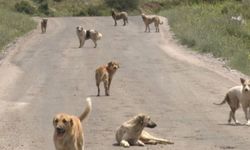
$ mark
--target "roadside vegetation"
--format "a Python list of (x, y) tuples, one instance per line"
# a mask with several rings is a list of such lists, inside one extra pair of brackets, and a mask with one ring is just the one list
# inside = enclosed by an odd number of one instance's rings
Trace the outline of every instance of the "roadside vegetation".
[[(173, 6), (168, 9), (160, 11), (159, 14), (167, 17), (172, 30), (175, 34), (180, 43), (186, 45), (191, 48), (199, 52), (211, 53), (216, 57), (222, 57), (227, 61), (228, 65), (235, 69), (242, 71), (243, 73), (250, 74), (250, 15), (250, 0), (219, 0), (207, 1), (205, 2), (196, 0), (192, 2), (191, 0), (188, 3), (180, 4)], [(238, 17), (241, 16), (243, 20), (235, 20), (231, 17)]]
[(23, 35), (36, 27), (36, 23), (28, 16), (23, 14), (18, 13), (12, 10), (11, 9), (11, 0), (10, 1), (10, 3), (7, 5), (3, 5), (3, 2), (6, 2), (4, 1), (0, 1), (0, 53), (4, 47), (5, 46), (9, 43), (11, 42), (18, 37), (22, 36)]

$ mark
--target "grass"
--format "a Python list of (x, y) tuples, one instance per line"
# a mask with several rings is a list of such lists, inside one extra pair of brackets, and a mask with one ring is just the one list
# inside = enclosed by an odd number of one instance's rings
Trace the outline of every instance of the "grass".
[(22, 36), (23, 35), (36, 27), (36, 23), (28, 16), (21, 14), (13, 12), (7, 9), (2, 9), (1, 7), (0, 12), (0, 52), (1, 52), (5, 45), (6, 45), (18, 37)]
[[(176, 7), (172, 9), (161, 11), (160, 15), (166, 16), (168, 18), (171, 29), (175, 34), (176, 38), (179, 39), (180, 43), (186, 45), (199, 52), (212, 53), (216, 57), (222, 57), (228, 60), (228, 65), (235, 69), (237, 69), (246, 74), (250, 74), (250, 27), (248, 17), (249, 16), (243, 15), (246, 23), (242, 24), (236, 21), (231, 21), (231, 16), (236, 16), (240, 14), (248, 14), (246, 9), (242, 9), (247, 5), (238, 2), (232, 1), (226, 1), (226, 2), (214, 4), (206, 4), (184, 5)], [(223, 10), (227, 9), (226, 13), (223, 12)]]

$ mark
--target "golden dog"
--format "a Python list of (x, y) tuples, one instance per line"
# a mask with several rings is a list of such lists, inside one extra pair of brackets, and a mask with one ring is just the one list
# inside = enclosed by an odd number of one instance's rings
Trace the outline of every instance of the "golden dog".
[(117, 26), (117, 20), (123, 19), (124, 24), (123, 24), (125, 27), (126, 23), (128, 23), (128, 16), (127, 12), (122, 11), (124, 12), (117, 12), (113, 9), (111, 10), (112, 18), (114, 19), (115, 23), (114, 25)]
[(76, 27), (76, 32), (80, 43), (79, 48), (80, 48), (84, 45), (85, 41), (86, 40), (91, 39), (94, 43), (95, 44), (94, 48), (98, 47), (97, 46), (97, 40), (100, 40), (102, 38), (102, 34), (101, 33), (97, 31), (92, 29), (90, 30), (84, 30), (83, 27), (79, 26)]
[(58, 114), (54, 117), (53, 122), (54, 127), (55, 129), (54, 133), (54, 137), (53, 137), (56, 150), (83, 150), (84, 148), (84, 138), (83, 131), (81, 123), (89, 114), (92, 108), (91, 99), (89, 98), (86, 99), (88, 105), (87, 106), (85, 109), (85, 110), (79, 117), (70, 115), (63, 113)]
[(229, 112), (229, 116), (228, 123), (231, 123), (231, 119), (233, 119), (235, 123), (235, 124), (239, 124), (239, 121), (236, 120), (235, 115), (236, 110), (240, 107), (240, 103), (242, 106), (243, 110), (245, 114), (246, 122), (247, 120), (246, 125), (250, 125), (250, 119), (248, 115), (248, 109), (250, 109), (250, 80), (245, 80), (247, 79), (240, 78), (241, 84), (243, 85), (233, 87), (228, 91), (224, 99), (221, 103), (217, 104), (218, 103), (213, 103), (216, 105), (221, 105), (226, 103), (227, 102), (230, 107), (231, 111)]
[(129, 120), (125, 122), (117, 129), (116, 134), (116, 139), (119, 145), (123, 146), (124, 147), (129, 147), (130, 145), (134, 145), (143, 146), (146, 144), (174, 144), (174, 143), (168, 140), (154, 137), (144, 130), (145, 127), (153, 128), (156, 127), (156, 124), (151, 120), (149, 116), (142, 114), (138, 114), (130, 120)]
[(149, 25), (154, 22), (155, 28), (156, 28), (156, 32), (160, 32), (159, 25), (164, 23), (162, 22), (161, 22), (159, 17), (157, 16), (152, 17), (146, 16), (143, 12), (141, 15), (144, 23), (145, 25), (145, 32), (147, 32), (147, 29), (149, 33), (150, 31), (150, 26)]
[(48, 19), (43, 18), (41, 22), (41, 29), (42, 33), (45, 33), (46, 32)]
[(99, 87), (101, 82), (104, 82), (105, 94), (107, 96), (111, 95), (110, 94), (110, 87), (112, 79), (115, 73), (119, 67), (119, 64), (116, 62), (112, 61), (110, 62), (106, 65), (100, 66), (100, 67), (96, 69), (95, 73), (96, 85), (98, 89), (98, 93), (97, 96), (100, 96), (100, 87)]

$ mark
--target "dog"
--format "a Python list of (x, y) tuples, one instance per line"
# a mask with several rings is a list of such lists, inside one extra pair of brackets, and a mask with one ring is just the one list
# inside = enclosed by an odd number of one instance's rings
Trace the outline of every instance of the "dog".
[(152, 17), (146, 16), (143, 12), (141, 15), (144, 23), (145, 25), (145, 32), (148, 32), (146, 31), (150, 32), (150, 26), (149, 25), (154, 22), (155, 28), (156, 28), (156, 32), (160, 32), (159, 25), (163, 24), (163, 22), (161, 22), (159, 17), (157, 16)]
[(95, 44), (94, 48), (98, 47), (97, 46), (97, 40), (100, 40), (102, 38), (102, 34), (101, 33), (97, 31), (92, 29), (88, 30), (83, 29), (83, 27), (81, 26), (77, 26), (76, 28), (76, 32), (79, 39), (80, 44), (79, 47), (80, 48), (84, 45), (85, 41), (86, 40), (91, 39), (94, 43)]
[(144, 114), (138, 114), (131, 119), (125, 122), (117, 129), (116, 134), (116, 140), (120, 146), (127, 147), (128, 147), (131, 145), (145, 146), (145, 144), (173, 144), (175, 143), (168, 140), (160, 138), (157, 138), (151, 135), (143, 129), (146, 127), (151, 128), (153, 128), (157, 126), (150, 118), (150, 117)]
[(87, 106), (84, 111), (79, 117), (71, 115), (66, 114), (64, 113), (60, 113), (55, 116), (53, 120), (54, 131), (54, 135), (53, 140), (54, 138), (54, 143), (56, 150), (84, 150), (84, 140), (83, 131), (82, 127), (81, 122), (84, 121), (87, 116), (88, 116), (92, 109), (92, 105), (90, 97), (86, 99), (87, 103)]
[(124, 24), (123, 25), (125, 26), (127, 22), (128, 24), (128, 16), (127, 12), (123, 11), (121, 12), (117, 12), (113, 9), (111, 10), (112, 18), (113, 18), (115, 23), (114, 26), (117, 26), (117, 20), (123, 19)]
[(110, 87), (112, 80), (113, 77), (118, 68), (120, 67), (118, 63), (114, 61), (109, 62), (107, 65), (105, 65), (101, 66), (96, 69), (95, 74), (96, 84), (98, 91), (97, 97), (98, 96), (100, 96), (100, 87), (99, 87), (101, 82), (104, 82), (105, 94), (107, 96), (111, 95), (110, 94)]
[(250, 109), (250, 80), (245, 80), (247, 79), (240, 78), (241, 84), (240, 86), (235, 86), (230, 89), (229, 90), (226, 95), (224, 99), (221, 103), (213, 103), (216, 105), (221, 105), (226, 103), (227, 102), (231, 110), (230, 109), (228, 123), (231, 123), (231, 120), (232, 118), (235, 124), (240, 124), (238, 120), (236, 120), (235, 115), (236, 110), (240, 107), (240, 103), (241, 104), (245, 115), (246, 121), (246, 125), (250, 125), (250, 122), (248, 114), (248, 109)]
[(48, 19), (43, 18), (41, 22), (41, 29), (42, 33), (45, 33), (46, 32)]

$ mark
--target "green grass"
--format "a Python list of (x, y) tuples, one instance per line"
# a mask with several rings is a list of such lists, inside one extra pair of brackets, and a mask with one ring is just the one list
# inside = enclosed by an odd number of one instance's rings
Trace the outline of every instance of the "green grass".
[[(172, 9), (161, 11), (160, 15), (166, 16), (168, 18), (171, 29), (175, 34), (176, 38), (183, 44), (188, 46), (195, 50), (200, 52), (211, 53), (216, 57), (222, 57), (228, 60), (228, 65), (243, 72), (243, 73), (250, 74), (250, 27), (248, 18), (249, 17), (243, 14), (248, 14), (246, 9), (242, 9), (247, 5), (232, 1), (225, 2), (213, 5), (209, 4), (185, 5), (179, 6)], [(233, 16), (240, 15), (238, 14), (242, 14), (246, 22), (245, 24), (241, 24), (230, 19), (232, 15)], [(228, 13), (221, 13), (226, 8)]]
[(13, 12), (7, 9), (0, 9), (0, 48), (0, 52), (2, 51), (3, 47), (18, 37), (22, 36), (23, 35), (36, 27), (36, 23), (28, 16), (21, 14)]

